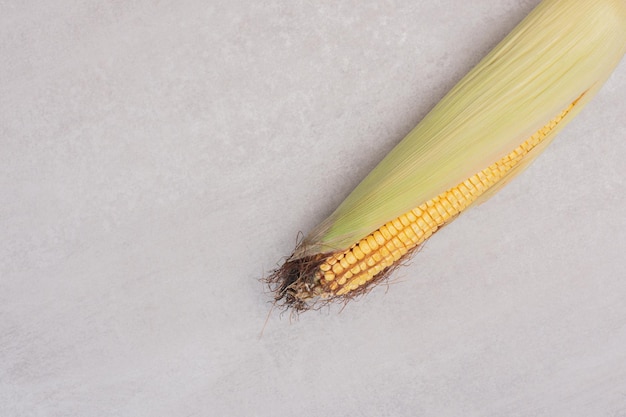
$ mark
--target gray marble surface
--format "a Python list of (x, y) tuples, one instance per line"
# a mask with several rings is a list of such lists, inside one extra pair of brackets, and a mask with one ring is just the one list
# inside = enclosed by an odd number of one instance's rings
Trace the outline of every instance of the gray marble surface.
[(62, 0), (0, 3), (0, 416), (626, 416), (626, 164), (626, 61), (622, 63), (600, 93), (530, 168), (485, 205), (471, 210), (435, 236), (406, 268), (398, 270), (390, 284), (345, 307), (306, 313), (297, 321), (273, 313), (260, 336), (272, 299), (257, 280), (292, 250), (298, 231), (306, 232), (331, 212), (370, 169), (419, 121), (447, 90), (537, 4), (537, 0), (347, 1), (106, 1)]

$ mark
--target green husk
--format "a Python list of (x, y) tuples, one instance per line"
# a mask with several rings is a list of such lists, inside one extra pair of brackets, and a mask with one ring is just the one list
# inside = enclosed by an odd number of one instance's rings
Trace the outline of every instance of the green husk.
[[(626, 0), (544, 0), (499, 44), (436, 105), (420, 124), (409, 133), (356, 188), (336, 210), (307, 236), (291, 257), (291, 261), (346, 249), (388, 221), (427, 201), (503, 157), (580, 96), (581, 100), (576, 107), (542, 144), (543, 149), (558, 131), (582, 109), (608, 77), (626, 51)], [(525, 167), (539, 152), (534, 152), (524, 162)]]

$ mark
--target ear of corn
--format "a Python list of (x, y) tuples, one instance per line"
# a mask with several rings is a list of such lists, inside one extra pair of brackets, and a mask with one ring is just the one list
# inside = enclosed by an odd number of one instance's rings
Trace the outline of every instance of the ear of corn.
[(608, 77), (626, 50), (626, 0), (544, 0), (490, 53), (441, 100), (413, 131), (409, 133), (357, 187), (335, 211), (306, 237), (288, 261), (269, 280), (278, 283), (278, 298), (284, 297), (298, 309), (306, 305), (301, 301), (314, 296), (334, 297), (350, 296), (380, 278), (405, 255), (419, 246), (422, 242), (472, 204), (487, 197), (527, 166), (554, 137), (557, 132), (587, 103)]

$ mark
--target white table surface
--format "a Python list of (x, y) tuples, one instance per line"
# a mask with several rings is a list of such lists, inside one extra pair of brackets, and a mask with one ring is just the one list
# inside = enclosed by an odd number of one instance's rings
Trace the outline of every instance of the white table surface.
[(147, 1), (0, 1), (0, 416), (626, 416), (626, 61), (620, 66), (596, 98), (527, 171), (487, 203), (468, 212), (429, 241), (408, 267), (396, 271), (390, 284), (345, 307), (302, 314), (297, 322), (273, 313), (259, 339), (272, 300), (258, 280), (292, 250), (299, 231), (306, 232), (330, 213), (366, 174), (474, 64), (537, 4), (537, 0), (347, 1)]

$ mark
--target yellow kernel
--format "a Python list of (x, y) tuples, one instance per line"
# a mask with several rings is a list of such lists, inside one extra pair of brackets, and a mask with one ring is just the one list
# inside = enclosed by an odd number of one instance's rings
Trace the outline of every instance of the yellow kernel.
[(465, 184), (464, 182), (457, 187), (463, 196), (465, 200), (471, 199), (472, 197), (470, 190)]
[(406, 231), (410, 229), (405, 229), (405, 230), (399, 233), (397, 237), (402, 243), (402, 246), (406, 246), (411, 244), (412, 243), (410, 238), (407, 236)]
[(438, 222), (441, 216), (436, 207), (437, 206), (432, 206), (434, 207), (429, 207), (429, 208), (427, 212), (433, 220)]
[(357, 259), (354, 254), (353, 251), (348, 251), (350, 252), (346, 253), (346, 259), (349, 264), (350, 265), (354, 265), (357, 261)]
[(484, 169), (482, 172), (482, 173), (487, 180), (491, 182), (494, 177), (494, 175), (493, 173), (494, 169), (491, 167), (487, 168), (489, 169)]
[(470, 182), (475, 186), (477, 190), (482, 191), (484, 188), (484, 184), (482, 183), (477, 175), (475, 175), (470, 178)]
[(386, 241), (380, 244), (383, 245), (387, 240), (391, 239), (392, 236), (387, 227), (387, 225), (384, 225), (380, 227), (380, 231), (385, 240)]
[(438, 225), (436, 223), (429, 214), (428, 212), (424, 212), (423, 216), (422, 217), (427, 224), (428, 224), (429, 228), (434, 228)]
[(367, 237), (367, 242), (372, 251), (376, 250), (379, 246), (379, 245), (374, 237), (374, 236), (371, 235)]
[(328, 263), (324, 262), (326, 263), (321, 264), (319, 268), (324, 272), (330, 271), (331, 267)]
[(444, 199), (445, 200), (440, 201), (436, 206), (437, 210), (441, 216), (445, 219), (448, 215), (448, 211), (445, 208), (443, 204), (443, 202), (445, 202), (449, 205), (450, 204), (446, 202), (448, 201)]
[(326, 272), (324, 275), (324, 279), (327, 281), (333, 281), (335, 277), (335, 275), (331, 272)]
[(365, 256), (372, 252), (372, 250), (366, 240), (362, 240), (359, 244), (359, 248)]
[(458, 211), (458, 203), (456, 199), (451, 192), (446, 195), (446, 198), (442, 203), (450, 215), (455, 215)]
[(334, 265), (333, 264), (332, 271), (337, 275), (341, 274), (344, 270), (344, 268), (338, 263)]
[(403, 227), (404, 228), (408, 226), (409, 226), (410, 222), (407, 217), (406, 215), (403, 215), (399, 217), (399, 220), (401, 224)]
[(411, 228), (418, 238), (424, 234), (424, 232), (422, 228), (416, 223), (415, 223), (411, 225)]
[(382, 226), (378, 231), (374, 232), (374, 237), (377, 243), (381, 246), (385, 244), (386, 240), (382, 232)]
[(412, 243), (416, 243), (417, 237), (412, 227), (407, 227), (404, 232), (408, 238)]
[(442, 198), (440, 202), (439, 201), (439, 206), (443, 209), (443, 213), (440, 212), (441, 214), (444, 218), (448, 216), (453, 213), (454, 213), (454, 209), (450, 203), (447, 198)]
[(430, 229), (430, 227), (426, 222), (424, 219), (424, 216), (422, 216), (418, 218), (416, 223), (419, 228), (422, 232), (424, 232)]
[(453, 190), (452, 188), (452, 193), (456, 199), (457, 201), (462, 202), (464, 199), (464, 195), (460, 192), (458, 188), (454, 188)]

